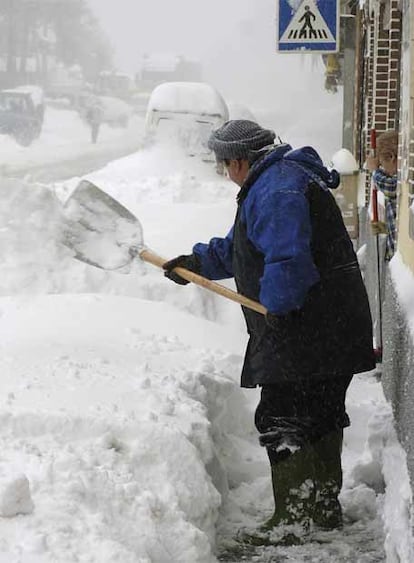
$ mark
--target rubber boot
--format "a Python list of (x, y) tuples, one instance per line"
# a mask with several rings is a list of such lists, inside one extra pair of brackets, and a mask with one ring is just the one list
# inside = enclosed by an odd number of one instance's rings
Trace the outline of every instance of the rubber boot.
[(312, 446), (307, 446), (292, 454), (285, 460), (271, 466), (273, 491), (275, 503), (275, 510), (273, 516), (265, 523), (264, 528), (269, 529), (282, 524), (295, 524), (299, 523), (308, 530), (313, 511), (315, 497), (314, 474), (314, 467)]
[(255, 545), (296, 545), (301, 543), (309, 530), (314, 508), (315, 492), (313, 477), (314, 473), (313, 460), (315, 456), (310, 445), (292, 454), (284, 460), (271, 465), (273, 492), (275, 503), (275, 510), (273, 516), (254, 534), (244, 534), (243, 541)]
[(320, 528), (326, 530), (330, 530), (342, 527), (343, 523), (342, 512), (341, 506), (338, 498), (342, 485), (342, 475), (341, 458), (343, 435), (343, 431), (341, 430), (327, 435), (314, 444), (315, 458), (315, 507), (313, 513), (313, 521)]

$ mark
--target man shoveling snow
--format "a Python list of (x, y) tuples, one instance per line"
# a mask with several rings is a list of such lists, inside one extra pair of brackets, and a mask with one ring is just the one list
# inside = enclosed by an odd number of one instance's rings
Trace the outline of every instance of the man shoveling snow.
[(164, 264), (166, 276), (180, 284), (189, 283), (173, 271), (178, 265), (214, 280), (234, 277), (239, 293), (258, 301), (269, 311), (265, 315), (243, 308), (250, 337), (241, 377), (242, 387), (261, 387), (261, 398), (255, 414), (255, 423), (260, 435), (260, 443), (266, 447), (271, 466), (275, 508), (274, 514), (257, 533), (243, 536), (250, 542), (268, 543), (268, 532), (278, 527), (280, 543), (296, 543), (313, 525), (328, 530), (342, 526), (342, 512), (338, 497), (342, 483), (341, 453), (343, 428), (350, 424), (345, 409), (345, 395), (354, 373), (367, 372), (375, 367), (370, 310), (356, 256), (339, 210), (329, 189), (339, 186), (339, 176), (335, 171), (329, 172), (311, 146), (296, 150), (285, 144), (274, 145), (275, 133), (247, 120), (234, 120), (226, 123), (212, 134), (209, 144), (219, 162), (223, 162), (231, 180), (240, 186), (237, 215), (233, 226), (226, 238), (212, 238), (209, 244), (197, 243), (191, 255), (182, 255)]

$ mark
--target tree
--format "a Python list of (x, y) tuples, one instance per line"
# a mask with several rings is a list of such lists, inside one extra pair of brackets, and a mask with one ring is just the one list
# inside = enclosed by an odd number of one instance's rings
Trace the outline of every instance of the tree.
[(50, 60), (60, 62), (67, 66), (79, 65), (88, 79), (93, 79), (103, 68), (110, 68), (112, 61), (112, 49), (97, 20), (91, 12), (85, 0), (0, 0), (0, 55), (6, 62), (6, 82), (10, 85), (25, 79), (28, 69), (28, 61), (36, 61), (34, 71), (40, 83), (46, 80)]

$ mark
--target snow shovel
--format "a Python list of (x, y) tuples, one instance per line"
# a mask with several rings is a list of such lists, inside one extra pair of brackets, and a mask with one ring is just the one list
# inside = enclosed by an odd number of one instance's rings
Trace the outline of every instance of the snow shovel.
[[(144, 246), (142, 228), (140, 222), (132, 213), (113, 198), (92, 183), (83, 179), (64, 205), (65, 224), (64, 233), (64, 244), (75, 252), (75, 258), (82, 261), (105, 270), (118, 270), (128, 265), (137, 257), (161, 269), (167, 260), (159, 256)], [(259, 313), (266, 314), (266, 308), (259, 303), (246, 297), (219, 284), (181, 267), (177, 267), (173, 270), (186, 280), (227, 298)]]

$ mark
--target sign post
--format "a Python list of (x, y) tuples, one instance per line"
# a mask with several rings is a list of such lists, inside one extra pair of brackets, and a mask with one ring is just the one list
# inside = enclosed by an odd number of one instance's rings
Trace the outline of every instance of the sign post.
[(277, 48), (278, 52), (293, 53), (303, 52), (336, 53), (339, 49), (339, 0), (278, 0)]

